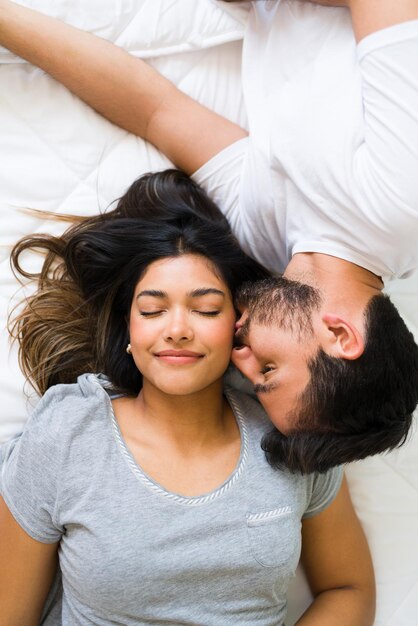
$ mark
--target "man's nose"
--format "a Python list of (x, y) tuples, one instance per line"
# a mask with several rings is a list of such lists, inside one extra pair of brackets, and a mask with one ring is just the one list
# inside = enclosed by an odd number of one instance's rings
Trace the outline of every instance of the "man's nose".
[(232, 349), (231, 359), (234, 364), (241, 372), (248, 379), (254, 384), (259, 383), (260, 369), (259, 364), (250, 347), (248, 346), (243, 346)]

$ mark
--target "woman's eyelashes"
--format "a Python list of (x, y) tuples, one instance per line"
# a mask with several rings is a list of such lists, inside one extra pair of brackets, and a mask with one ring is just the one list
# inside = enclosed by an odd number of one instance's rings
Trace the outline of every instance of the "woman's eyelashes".
[(157, 316), (164, 312), (161, 310), (157, 310), (159, 311), (139, 311), (139, 314), (143, 317), (150, 317)]
[[(219, 310), (213, 310), (209, 311), (201, 310), (192, 310), (192, 313), (196, 313), (203, 316), (211, 317), (215, 317), (219, 315), (221, 311)], [(143, 317), (155, 317), (165, 312), (165, 310), (158, 310), (156, 311), (139, 311), (139, 314)]]
[(192, 311), (198, 313), (201, 315), (207, 316), (210, 317), (214, 317), (220, 314), (220, 311), (218, 310), (209, 311), (205, 311), (195, 310), (197, 311)]

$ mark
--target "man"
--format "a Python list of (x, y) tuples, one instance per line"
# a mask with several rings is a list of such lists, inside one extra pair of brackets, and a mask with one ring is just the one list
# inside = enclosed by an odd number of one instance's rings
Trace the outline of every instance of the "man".
[[(418, 0), (340, 0), (341, 9), (328, 9), (295, 0), (269, 0), (254, 2), (244, 49), (243, 74), (250, 133), (190, 99), (141, 60), (133, 58), (111, 44), (9, 2), (0, 0), (0, 43), (50, 73), (107, 118), (151, 142), (202, 185), (223, 210), (243, 247), (275, 272), (284, 271), (284, 278), (260, 286), (258, 290), (242, 294), (243, 315), (238, 335), (245, 347), (234, 351), (233, 360), (251, 381), (277, 429), (264, 444), (272, 465), (283, 463), (299, 471), (323, 470), (332, 465), (389, 449), (405, 440), (418, 399), (418, 349), (393, 305), (382, 293), (382, 278), (406, 275), (418, 265), (418, 187), (416, 182), (418, 133)], [(358, 43), (357, 50), (350, 23), (350, 15)]]

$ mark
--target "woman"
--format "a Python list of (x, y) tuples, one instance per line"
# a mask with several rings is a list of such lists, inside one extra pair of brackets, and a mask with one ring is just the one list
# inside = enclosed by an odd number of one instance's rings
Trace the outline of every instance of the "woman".
[[(305, 395), (308, 417), (314, 414), (323, 439), (310, 444), (312, 469), (317, 469), (318, 450), (328, 465), (391, 449), (405, 441), (417, 401), (417, 347), (395, 307), (382, 295), (382, 277), (406, 275), (418, 266), (418, 187), (416, 182), (418, 133), (418, 85), (415, 59), (418, 53), (418, 0), (380, 0), (376, 11), (376, 0), (345, 0), (348, 10), (333, 11), (295, 0), (253, 2), (244, 46), (243, 83), (250, 133), (188, 97), (146, 63), (99, 38), (5, 0), (0, 0), (0, 44), (46, 71), (108, 119), (152, 143), (176, 165), (194, 177), (222, 209), (244, 249), (271, 270), (317, 289), (322, 302), (315, 318), (313, 341), (302, 349), (298, 333), (288, 338), (275, 327), (274, 342), (266, 343), (253, 313), (247, 348), (234, 353), (234, 362), (259, 390), (266, 381), (262, 369), (269, 363), (273, 380), (277, 364), (291, 374), (291, 383), (257, 394), (277, 428), (285, 433), (307, 421), (301, 396), (309, 383), (313, 392)], [(302, 438), (298, 455), (288, 437), (289, 456), (307, 463)], [(309, 365), (321, 348), (329, 375), (322, 361), (313, 373)], [(381, 333), (390, 315), (392, 333)], [(290, 340), (291, 349), (282, 352), (283, 342)], [(291, 299), (290, 293), (282, 285), (284, 298)], [(319, 398), (314, 411), (311, 398)]]
[(62, 573), (62, 597), (44, 623), (81, 624), (283, 624), (286, 607), (286, 589), (299, 560), (302, 522), (303, 560), (316, 599), (299, 622), (300, 626), (316, 625), (363, 626), (372, 624), (374, 599), (372, 566), (365, 540), (338, 468), (324, 475), (301, 475), (275, 471), (267, 463), (259, 443), (269, 423), (258, 403), (242, 394), (222, 387), (222, 376), (228, 365), (235, 327), (234, 294), (243, 281), (263, 278), (265, 271), (241, 251), (225, 220), (205, 194), (182, 173), (171, 171), (138, 179), (111, 213), (83, 220), (58, 238), (37, 236), (18, 242), (11, 259), (21, 274), (20, 253), (34, 247), (47, 251), (38, 289), (16, 321), (23, 367), (43, 396), (18, 443), (3, 462), (0, 513), (0, 602), (3, 624), (24, 626), (38, 623), (59, 562)]

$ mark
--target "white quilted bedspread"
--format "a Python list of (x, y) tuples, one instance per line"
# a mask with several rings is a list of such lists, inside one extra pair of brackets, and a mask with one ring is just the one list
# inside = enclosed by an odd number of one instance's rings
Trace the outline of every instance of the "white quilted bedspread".
[[(29, 388), (23, 394), (23, 379), (18, 367), (15, 350), (9, 348), (6, 327), (6, 317), (12, 305), (22, 294), (10, 270), (8, 259), (10, 247), (19, 237), (30, 232), (58, 232), (63, 226), (23, 210), (29, 208), (75, 214), (93, 214), (109, 205), (141, 173), (170, 165), (154, 148), (107, 122), (39, 70), (27, 65), (0, 47), (0, 442), (20, 430), (35, 399)], [(145, 58), (184, 90), (205, 104), (245, 126), (246, 122), (240, 84), (241, 41), (245, 24), (246, 9), (240, 6), (223, 8), (222, 3), (205, 0), (32, 0), (24, 3), (114, 41), (134, 54)], [(354, 502), (367, 534), (374, 560), (378, 587), (378, 608), (375, 626), (418, 626), (418, 438), (417, 434), (400, 450), (353, 465), (346, 469)], [(418, 338), (418, 276), (390, 286), (395, 299)], [(309, 596), (300, 571), (291, 592), (288, 624), (292, 624)], [(37, 259), (27, 258), (28, 265), (35, 266)]]

